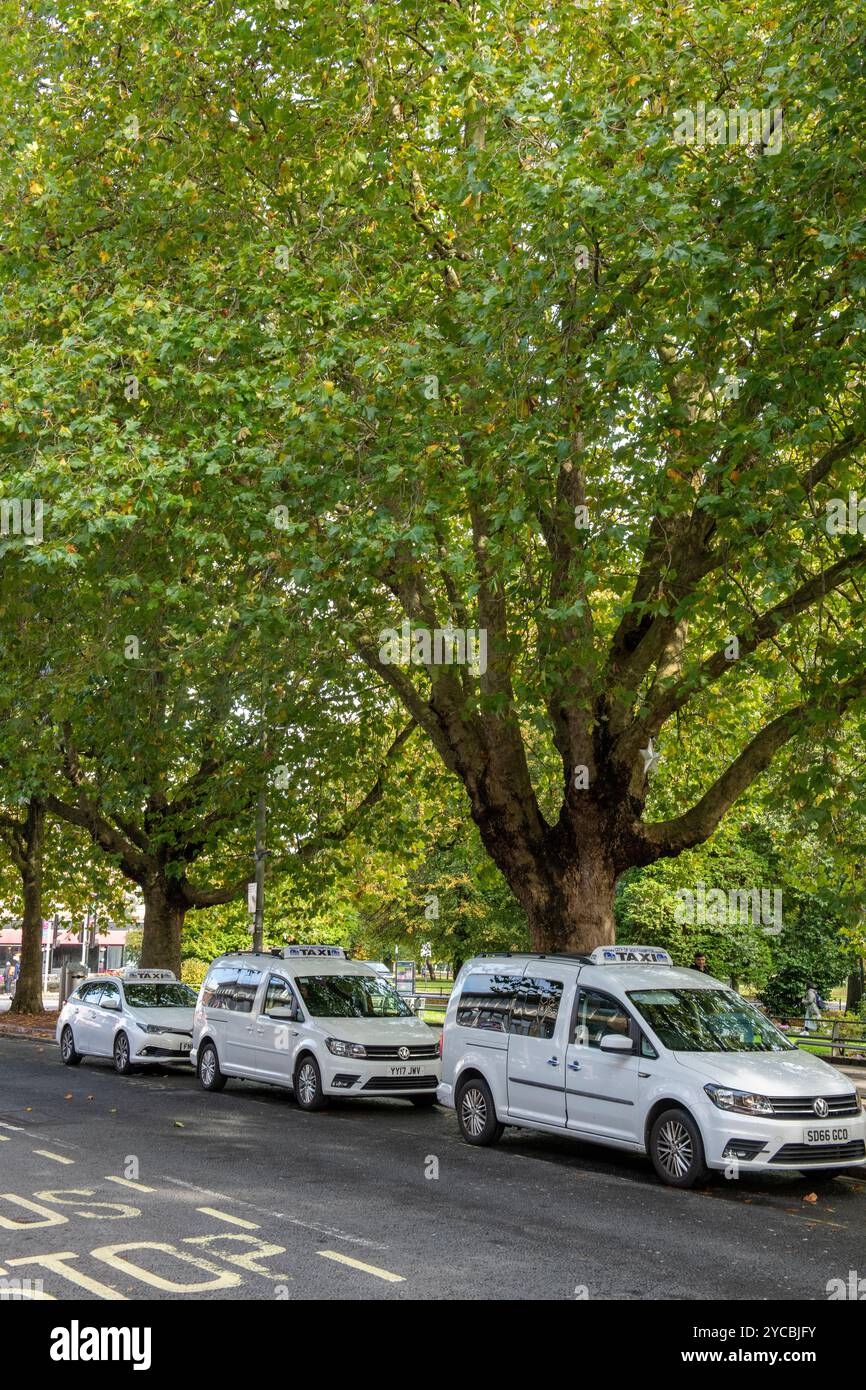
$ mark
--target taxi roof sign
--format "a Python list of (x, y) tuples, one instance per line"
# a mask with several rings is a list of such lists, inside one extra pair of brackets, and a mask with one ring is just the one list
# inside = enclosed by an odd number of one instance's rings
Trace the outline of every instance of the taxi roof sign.
[(589, 955), (590, 962), (596, 965), (634, 963), (673, 966), (673, 962), (669, 953), (662, 949), (649, 946), (639, 946), (615, 945), (595, 948)]
[(284, 959), (299, 957), (328, 957), (347, 958), (347, 954), (344, 948), (338, 946), (305, 944), (286, 946), (278, 949), (273, 953)]
[(122, 969), (121, 978), (126, 982), (142, 983), (147, 982), (176, 982), (176, 977), (172, 971), (165, 969), (131, 966)]

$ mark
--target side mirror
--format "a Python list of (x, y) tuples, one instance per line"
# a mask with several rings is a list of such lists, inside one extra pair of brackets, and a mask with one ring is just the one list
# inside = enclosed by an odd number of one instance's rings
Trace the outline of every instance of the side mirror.
[(274, 1020), (283, 1022), (296, 1021), (297, 1015), (296, 1010), (294, 1006), (278, 1006), (271, 1009), (268, 1014), (268, 1017)]
[(113, 998), (112, 998), (101, 1001), (101, 1008), (113, 1011), (120, 1011), (121, 1007), (119, 1001)]
[(600, 1049), (603, 1052), (619, 1054), (629, 1054), (633, 1052), (634, 1046), (632, 1038), (628, 1036), (616, 1033), (610, 1033), (603, 1036), (601, 1040)]

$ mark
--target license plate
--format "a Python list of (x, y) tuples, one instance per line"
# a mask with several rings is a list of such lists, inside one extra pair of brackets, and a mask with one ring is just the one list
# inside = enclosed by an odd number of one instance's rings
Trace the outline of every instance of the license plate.
[(180, 1044), (180, 1052), (187, 1052), (191, 1051), (191, 1041), (182, 1041)]
[(850, 1142), (850, 1131), (848, 1126), (838, 1126), (834, 1125), (806, 1129), (804, 1133), (804, 1142), (808, 1145), (836, 1144)]
[(390, 1076), (418, 1076), (422, 1074), (422, 1068), (419, 1066), (390, 1066), (388, 1070)]

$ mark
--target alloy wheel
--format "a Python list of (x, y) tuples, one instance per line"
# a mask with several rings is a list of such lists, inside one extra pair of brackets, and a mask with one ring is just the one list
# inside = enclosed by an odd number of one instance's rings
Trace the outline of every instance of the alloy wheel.
[(298, 1078), (300, 1098), (303, 1104), (308, 1105), (315, 1100), (317, 1092), (317, 1081), (314, 1067), (311, 1062), (306, 1062), (301, 1067)]
[(207, 1048), (202, 1055), (200, 1069), (202, 1082), (206, 1087), (212, 1084), (215, 1074), (215, 1055), (212, 1048)]
[(474, 1138), (479, 1137), (483, 1132), (487, 1119), (487, 1108), (484, 1094), (477, 1088), (468, 1088), (464, 1094), (461, 1103), (461, 1118), (465, 1129)]
[(694, 1158), (694, 1151), (692, 1141), (687, 1129), (680, 1121), (671, 1120), (666, 1122), (660, 1130), (657, 1140), (657, 1152), (659, 1161), (667, 1173), (673, 1178), (682, 1178), (688, 1173)]

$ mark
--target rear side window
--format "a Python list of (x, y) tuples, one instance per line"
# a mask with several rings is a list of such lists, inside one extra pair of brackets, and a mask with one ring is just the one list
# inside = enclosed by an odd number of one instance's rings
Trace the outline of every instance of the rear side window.
[(520, 975), (492, 974), (473, 974), (466, 977), (457, 1006), (456, 1023), (462, 1026), (502, 1033), (509, 1032), (509, 1017), (521, 980)]
[(545, 1039), (550, 1039), (554, 1035), (556, 1020), (563, 992), (563, 982), (540, 977), (527, 977), (519, 981), (511, 1015), (510, 1032), (517, 1035)]
[(204, 1006), (217, 1009), (232, 1009), (234, 1004), (234, 993), (238, 978), (239, 967), (220, 966), (212, 970), (207, 978), (202, 995), (202, 1002)]
[(234, 991), (234, 1011), (248, 1013), (252, 1011), (254, 1002), (262, 977), (262, 972), (257, 970), (243, 969), (239, 972)]

